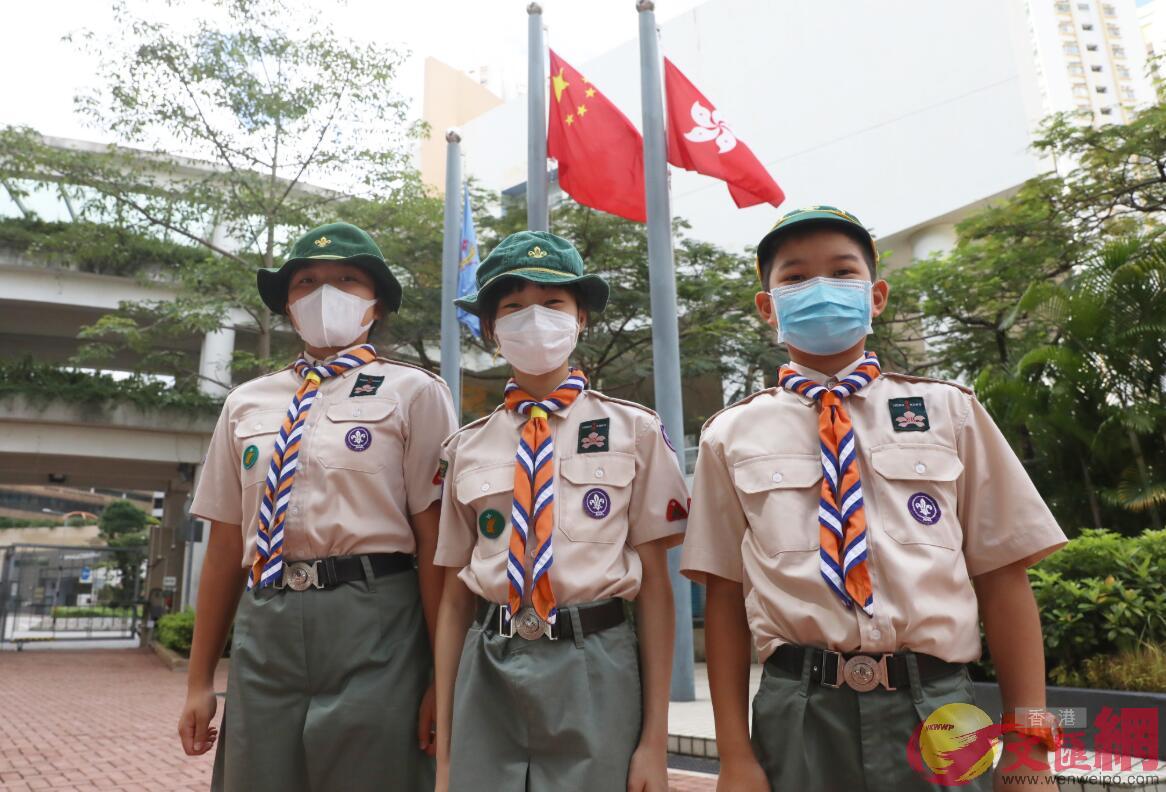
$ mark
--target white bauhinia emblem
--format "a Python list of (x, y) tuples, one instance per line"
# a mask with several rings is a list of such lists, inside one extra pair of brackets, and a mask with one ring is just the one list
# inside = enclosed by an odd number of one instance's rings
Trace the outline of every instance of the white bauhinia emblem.
[(697, 100), (691, 108), (691, 115), (696, 126), (683, 135), (687, 140), (699, 143), (715, 140), (720, 154), (724, 154), (732, 150), (737, 145), (737, 140), (733, 132), (721, 118), (719, 111), (706, 108)]

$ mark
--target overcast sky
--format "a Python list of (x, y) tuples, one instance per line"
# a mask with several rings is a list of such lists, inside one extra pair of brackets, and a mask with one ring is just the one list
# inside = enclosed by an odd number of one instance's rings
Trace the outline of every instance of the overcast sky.
[[(401, 76), (400, 91), (415, 101), (414, 116), (419, 116), (423, 57), (431, 55), (464, 70), (485, 65), (504, 73), (509, 81), (525, 84), (527, 0), (349, 0), (324, 4), (327, 19), (334, 23), (339, 34), (409, 50), (413, 54)], [(85, 127), (74, 115), (72, 99), (78, 90), (92, 84), (93, 63), (61, 40), (63, 35), (83, 28), (106, 34), (112, 27), (110, 4), (102, 0), (45, 0), (5, 3), (5, 44), (0, 49), (0, 125), (27, 124), (49, 135), (104, 140), (99, 132)], [(581, 63), (637, 35), (636, 0), (542, 0), (548, 43), (574, 63)], [(656, 7), (659, 22), (699, 5), (701, 0), (660, 0)], [(152, 0), (154, 7), (165, 7), (159, 0)]]

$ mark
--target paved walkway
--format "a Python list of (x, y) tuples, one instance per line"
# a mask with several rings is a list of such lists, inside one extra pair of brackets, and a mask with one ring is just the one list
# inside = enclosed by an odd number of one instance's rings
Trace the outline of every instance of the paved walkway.
[[(185, 675), (167, 670), (152, 653), (138, 650), (100, 651), (76, 650), (47, 651), (30, 647), (22, 652), (0, 652), (0, 791), (23, 792), (30, 790), (134, 790), (148, 792), (205, 791), (209, 785), (212, 757), (187, 758), (182, 752), (175, 733), (177, 717), (185, 695)], [(681, 771), (670, 772), (670, 789), (674, 792), (712, 792), (716, 783), (711, 776)], [(225, 674), (221, 669), (216, 687), (225, 688)]]

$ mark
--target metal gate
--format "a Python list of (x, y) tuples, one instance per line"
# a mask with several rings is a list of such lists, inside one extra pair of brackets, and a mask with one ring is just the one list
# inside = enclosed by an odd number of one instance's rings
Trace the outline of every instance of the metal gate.
[(28, 642), (132, 638), (138, 635), (141, 605), (139, 598), (146, 548), (103, 548), (18, 544), (0, 549), (0, 642), (16, 643), (18, 649)]

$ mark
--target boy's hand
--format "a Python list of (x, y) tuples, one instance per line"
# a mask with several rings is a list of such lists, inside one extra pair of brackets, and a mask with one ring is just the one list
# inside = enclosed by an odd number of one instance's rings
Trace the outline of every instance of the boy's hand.
[(178, 724), (178, 732), (184, 752), (189, 756), (196, 756), (204, 754), (214, 746), (218, 733), (216, 728), (209, 726), (217, 710), (217, 701), (212, 687), (198, 690), (189, 690)]
[(627, 792), (668, 792), (667, 767), (667, 755), (664, 749), (645, 745), (641, 743), (634, 752), (630, 763), (627, 786)]
[(417, 732), (420, 750), (430, 757), (436, 756), (436, 711), (435, 684), (431, 681), (423, 696), (419, 710)]
[(717, 792), (771, 792), (769, 782), (760, 764), (752, 757), (728, 761), (722, 761), (717, 783)]

